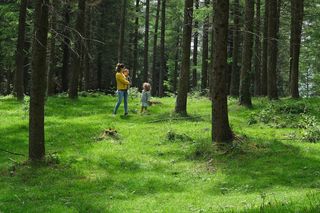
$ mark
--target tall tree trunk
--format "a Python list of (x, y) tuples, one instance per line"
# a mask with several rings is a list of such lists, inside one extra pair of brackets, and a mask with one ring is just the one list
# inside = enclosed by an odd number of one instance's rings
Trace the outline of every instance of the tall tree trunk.
[(149, 42), (149, 20), (150, 0), (146, 0), (146, 4), (145, 21), (145, 30), (144, 47), (144, 64), (143, 77), (143, 81), (146, 82), (148, 81), (148, 74), (149, 64), (148, 60)]
[(214, 78), (212, 100), (212, 138), (216, 143), (220, 145), (231, 142), (233, 138), (233, 134), (229, 125), (228, 113), (227, 98), (226, 84), (227, 62), (227, 36), (228, 28), (229, 6), (229, 1), (223, 0), (215, 0), (216, 2), (214, 16), (214, 41), (215, 49), (213, 53), (213, 72)]
[(232, 66), (231, 80), (230, 91), (230, 95), (234, 97), (238, 97), (239, 95), (240, 74), (239, 71), (240, 69), (238, 65), (239, 60), (240, 44), (240, 5), (239, 0), (234, 0), (233, 8), (234, 12), (234, 17), (233, 15), (234, 23), (233, 39)]
[(179, 26), (179, 31), (176, 33), (178, 33), (175, 54), (175, 62), (174, 69), (172, 77), (173, 92), (176, 93), (177, 91), (178, 72), (179, 66), (180, 47), (181, 48), (180, 42), (181, 44), (180, 37), (180, 28)]
[(301, 39), (302, 27), (304, 8), (304, 0), (291, 0), (291, 13), (292, 19), (291, 26), (291, 42), (290, 46), (292, 51), (291, 66), (290, 65), (291, 70), (290, 71), (291, 75), (290, 79), (291, 89), (291, 94), (292, 98), (299, 98), (299, 65), (300, 53)]
[(30, 160), (42, 160), (45, 155), (45, 144), (44, 121), (44, 110), (45, 100), (47, 67), (46, 63), (47, 49), (48, 21), (48, 8), (49, 0), (35, 0), (34, 3), (35, 10), (34, 13), (34, 35), (32, 51), (32, 72), (30, 104), (29, 117), (29, 156)]
[(184, 19), (182, 45), (182, 61), (179, 82), (178, 87), (178, 91), (175, 109), (175, 112), (180, 114), (183, 115), (187, 115), (187, 95), (189, 87), (189, 83), (190, 63), (190, 51), (191, 43), (192, 31), (193, 9), (193, 0), (185, 0), (184, 13)]
[(159, 96), (162, 97), (164, 96), (164, 78), (166, 71), (166, 67), (165, 48), (165, 33), (166, 21), (165, 23), (166, 15), (166, 0), (162, 0), (161, 17), (161, 27), (160, 46), (160, 62), (159, 81)]
[(52, 1), (51, 16), (51, 30), (50, 49), (50, 56), (49, 67), (48, 76), (47, 91), (47, 95), (50, 96), (54, 95), (56, 86), (55, 82), (56, 70), (57, 59), (56, 54), (56, 35), (57, 15), (56, 13), (58, 9), (57, 5), (57, 1)]
[(159, 16), (160, 12), (161, 0), (157, 0), (156, 19), (155, 18), (154, 35), (153, 52), (152, 71), (152, 82), (153, 88), (151, 91), (152, 95), (154, 96), (158, 95), (159, 73), (157, 71), (158, 69), (156, 68), (157, 62), (158, 44), (157, 46), (158, 38), (158, 34)]
[(255, 57), (254, 64), (255, 76), (254, 91), (254, 95), (256, 96), (260, 96), (261, 94), (261, 38), (261, 26), (260, 28), (261, 22), (261, 17), (260, 13), (261, 7), (261, 0), (256, 0), (256, 8), (255, 27)]
[(28, 0), (21, 0), (20, 6), (19, 19), (18, 32), (18, 36), (16, 54), (16, 64), (15, 81), (14, 86), (15, 94), (18, 100), (20, 101), (24, 99), (24, 79), (23, 75), (24, 71), (24, 62), (25, 52), (24, 48), (25, 38), (26, 18), (27, 12)]
[(91, 58), (91, 51), (90, 53), (91, 47), (91, 22), (92, 10), (91, 6), (87, 6), (86, 20), (85, 33), (86, 37), (84, 53), (84, 89), (87, 91), (91, 89), (92, 87), (93, 75), (92, 77)]
[(268, 30), (268, 63), (267, 67), (268, 71), (268, 98), (271, 100), (278, 99), (277, 82), (277, 68), (278, 48), (278, 44), (279, 22), (279, 10), (280, 12), (279, 6), (280, 8), (279, 0), (269, 0), (269, 9)]
[(126, 14), (127, 0), (122, 0), (121, 15), (120, 27), (119, 32), (119, 36), (118, 53), (118, 62), (122, 63), (123, 62), (124, 48), (124, 38), (125, 30)]
[[(208, 63), (209, 45), (209, 16), (208, 16), (206, 17), (205, 18), (203, 27), (202, 52), (202, 59), (201, 78), (201, 90), (203, 91), (207, 88), (208, 76)], [(205, 0), (205, 7), (208, 8), (210, 1), (211, 0)]]
[(66, 1), (66, 5), (64, 9), (64, 30), (63, 34), (64, 38), (63, 45), (62, 49), (63, 49), (62, 68), (61, 76), (62, 82), (62, 90), (63, 92), (67, 92), (68, 91), (69, 79), (70, 75), (69, 71), (70, 69), (69, 65), (70, 59), (70, 31), (68, 28), (70, 24), (70, 17), (71, 9), (70, 2), (68, 1)]
[(261, 80), (261, 95), (263, 96), (267, 96), (268, 74), (268, 67), (267, 69), (268, 61), (268, 28), (269, 10), (269, 0), (265, 0), (265, 13), (264, 17), (263, 36), (263, 42), (262, 61)]
[(73, 63), (70, 81), (69, 92), (69, 96), (72, 100), (78, 97), (78, 90), (79, 84), (80, 70), (82, 70), (82, 60), (84, 47), (83, 46), (83, 38), (85, 31), (85, 15), (86, 1), (84, 0), (79, 0), (78, 3), (78, 14), (76, 22), (76, 31), (77, 31), (76, 35), (75, 48), (75, 52), (72, 53), (72, 57)]
[(245, 3), (245, 10), (244, 31), (243, 49), (242, 58), (242, 64), (240, 78), (240, 104), (245, 106), (250, 107), (252, 106), (250, 90), (251, 82), (251, 65), (253, 50), (253, 34), (254, 12), (254, 1), (252, 0), (246, 0)]
[[(192, 70), (192, 88), (196, 88), (197, 84), (197, 67), (196, 67), (198, 64), (198, 39), (199, 35), (198, 31), (199, 23), (197, 20), (195, 20), (194, 25), (195, 32), (194, 33), (194, 37), (193, 46), (194, 44), (193, 53), (193, 66), (194, 66)], [(199, 9), (199, 0), (195, 0), (195, 8), (196, 10)]]
[(139, 3), (140, 5), (140, 0), (136, 0), (136, 6), (135, 4), (136, 10), (135, 27), (134, 40), (134, 44), (133, 61), (132, 74), (132, 78), (133, 86), (137, 86), (136, 83), (137, 74), (138, 62), (138, 48), (139, 30), (139, 16), (140, 8)]

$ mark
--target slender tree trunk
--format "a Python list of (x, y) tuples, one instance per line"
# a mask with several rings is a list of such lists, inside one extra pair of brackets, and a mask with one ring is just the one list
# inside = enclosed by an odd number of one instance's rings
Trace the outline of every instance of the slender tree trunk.
[(72, 53), (72, 57), (73, 63), (70, 81), (69, 92), (69, 96), (72, 100), (78, 97), (78, 90), (79, 84), (80, 70), (82, 70), (82, 60), (84, 47), (83, 42), (83, 38), (85, 30), (85, 25), (84, 27), (85, 21), (85, 15), (86, 1), (84, 0), (79, 0), (78, 3), (78, 16), (76, 22), (76, 32), (77, 30), (75, 45), (75, 52)]
[(149, 64), (148, 60), (149, 42), (149, 20), (150, 0), (146, 0), (146, 4), (145, 21), (145, 30), (144, 47), (144, 64), (143, 77), (143, 81), (146, 82), (148, 81), (148, 74)]
[(251, 96), (250, 92), (251, 80), (251, 65), (253, 50), (253, 34), (254, 12), (254, 1), (252, 0), (246, 0), (245, 3), (245, 10), (244, 31), (243, 51), (242, 56), (242, 64), (240, 78), (240, 105), (243, 105), (248, 107), (252, 107)]
[(123, 62), (124, 48), (124, 38), (125, 30), (126, 14), (127, 0), (122, 0), (121, 15), (120, 27), (119, 32), (119, 36), (118, 53), (118, 62)]
[(56, 29), (57, 15), (56, 13), (58, 9), (57, 6), (57, 1), (55, 0), (53, 2), (52, 0), (51, 17), (51, 30), (50, 49), (50, 56), (49, 67), (48, 76), (47, 91), (47, 95), (50, 96), (54, 95), (56, 86), (55, 82), (56, 70), (57, 59), (56, 54)]
[(24, 70), (24, 62), (25, 52), (24, 48), (25, 38), (26, 18), (27, 12), (28, 0), (21, 0), (20, 7), (19, 18), (18, 33), (18, 37), (16, 55), (16, 67), (14, 88), (16, 97), (20, 101), (24, 99), (24, 74), (23, 76)]
[[(198, 56), (198, 38), (199, 32), (198, 34), (199, 22), (196, 20), (195, 19), (194, 26), (194, 30), (195, 30), (194, 34), (194, 38), (193, 45), (194, 45), (193, 50), (193, 66), (194, 66), (192, 70), (192, 88), (196, 88), (197, 84), (197, 74)], [(196, 10), (199, 9), (199, 0), (195, 0), (195, 8)]]
[(134, 42), (134, 47), (133, 60), (132, 77), (133, 86), (137, 86), (136, 83), (137, 74), (138, 62), (138, 48), (139, 30), (139, 16), (140, 8), (139, 3), (140, 5), (140, 0), (136, 0), (136, 12), (135, 25)]
[(261, 38), (261, 26), (260, 28), (261, 22), (261, 17), (260, 12), (261, 6), (261, 2), (260, 0), (256, 0), (256, 8), (255, 27), (255, 56), (254, 60), (255, 74), (254, 93), (255, 96), (260, 96), (261, 94)]
[(64, 33), (63, 45), (62, 49), (63, 49), (62, 69), (61, 77), (62, 81), (62, 90), (63, 92), (67, 92), (68, 91), (69, 79), (70, 75), (69, 71), (70, 53), (70, 31), (68, 28), (70, 24), (70, 17), (71, 9), (70, 2), (68, 1), (66, 1), (66, 5), (64, 9), (64, 30), (63, 35)]
[(291, 0), (291, 14), (292, 18), (291, 29), (292, 30), (291, 35), (291, 42), (290, 46), (292, 51), (291, 66), (291, 72), (290, 70), (291, 75), (290, 80), (291, 78), (291, 83), (290, 81), (291, 87), (291, 94), (292, 98), (298, 98), (300, 97), (299, 92), (299, 66), (300, 52), (301, 40), (302, 26), (303, 18), (304, 4), (304, 0)]
[[(208, 63), (209, 45), (209, 16), (207, 16), (204, 21), (203, 29), (203, 33), (202, 50), (202, 62), (201, 81), (201, 90), (203, 91), (207, 88), (208, 76)], [(205, 6), (206, 8), (209, 6), (210, 2), (210, 0), (205, 0)]]
[(162, 0), (161, 17), (161, 27), (160, 46), (160, 63), (159, 82), (159, 96), (162, 97), (164, 96), (164, 78), (166, 71), (166, 67), (165, 48), (165, 33), (166, 21), (165, 23), (166, 15), (166, 0)]
[(180, 75), (178, 87), (178, 91), (176, 103), (175, 112), (180, 114), (183, 115), (187, 115), (187, 95), (189, 87), (189, 83), (190, 63), (190, 50), (191, 44), (192, 30), (193, 8), (193, 0), (185, 0), (184, 13), (184, 25), (183, 29), (182, 50), (182, 62)]
[(268, 28), (269, 10), (269, 0), (265, 0), (265, 13), (264, 18), (263, 37), (263, 42), (262, 61), (261, 80), (261, 95), (263, 96), (267, 96), (268, 74), (268, 67), (267, 69), (268, 61)]
[(234, 12), (234, 17), (233, 15), (234, 23), (233, 39), (232, 66), (231, 80), (230, 91), (230, 95), (234, 97), (238, 97), (239, 95), (240, 74), (239, 71), (240, 69), (238, 65), (239, 60), (240, 44), (240, 5), (239, 0), (234, 0), (233, 8)]
[(34, 3), (35, 10), (34, 15), (34, 35), (32, 51), (32, 74), (31, 87), (29, 125), (29, 156), (30, 160), (34, 161), (43, 159), (45, 155), (45, 144), (44, 121), (44, 108), (45, 102), (46, 82), (47, 68), (46, 61), (48, 26), (48, 8), (49, 0), (35, 0)]
[(278, 48), (278, 44), (279, 22), (279, 0), (269, 0), (269, 4), (268, 35), (268, 63), (267, 67), (268, 71), (268, 96), (269, 100), (278, 99), (277, 82), (277, 68)]
[(153, 52), (152, 71), (152, 82), (153, 88), (151, 91), (152, 95), (154, 96), (158, 95), (159, 73), (156, 71), (158, 70), (156, 67), (157, 63), (158, 43), (158, 34), (159, 16), (160, 12), (161, 0), (158, 0), (157, 2), (156, 19), (155, 18), (154, 35)]
[(91, 60), (91, 56), (90, 52), (91, 48), (91, 22), (92, 8), (89, 6), (88, 8), (87, 6), (86, 21), (85, 33), (86, 37), (84, 53), (84, 87), (86, 91), (87, 91), (92, 88), (92, 81), (93, 77), (92, 75)]
[(179, 34), (180, 30), (180, 26), (179, 28), (178, 36), (177, 38), (175, 57), (175, 63), (172, 80), (173, 90), (174, 93), (177, 92), (177, 83), (179, 64), (179, 58), (181, 45), (180, 44), (181, 40), (180, 42), (180, 36)]
[(215, 50), (213, 54), (213, 72), (214, 78), (212, 100), (212, 138), (216, 143), (220, 145), (231, 142), (233, 138), (233, 134), (229, 125), (228, 113), (227, 100), (226, 81), (227, 65), (227, 36), (228, 28), (229, 6), (229, 1), (221, 0), (215, 0), (216, 2), (214, 16), (214, 40)]

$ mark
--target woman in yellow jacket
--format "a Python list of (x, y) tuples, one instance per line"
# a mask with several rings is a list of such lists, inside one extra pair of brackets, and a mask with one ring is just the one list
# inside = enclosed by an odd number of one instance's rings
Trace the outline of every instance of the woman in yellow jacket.
[(124, 107), (125, 115), (128, 115), (128, 92), (127, 92), (130, 82), (128, 81), (123, 73), (125, 71), (124, 66), (124, 64), (118, 63), (116, 67), (116, 73), (115, 77), (116, 79), (117, 89), (118, 99), (115, 107), (113, 111), (114, 116), (116, 114), (119, 107), (121, 104), (123, 98), (124, 100)]

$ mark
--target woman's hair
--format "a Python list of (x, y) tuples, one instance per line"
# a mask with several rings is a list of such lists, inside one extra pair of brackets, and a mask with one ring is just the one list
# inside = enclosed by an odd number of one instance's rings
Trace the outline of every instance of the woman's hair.
[(123, 69), (124, 68), (124, 64), (122, 63), (118, 63), (116, 66), (116, 72), (120, 72), (122, 68)]
[(144, 84), (143, 82), (143, 90), (146, 91), (150, 91), (151, 90), (151, 86), (150, 83), (145, 82)]

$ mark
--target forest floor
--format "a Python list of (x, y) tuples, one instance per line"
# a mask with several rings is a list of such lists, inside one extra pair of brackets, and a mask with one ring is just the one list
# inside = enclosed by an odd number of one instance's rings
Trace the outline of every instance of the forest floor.
[[(28, 102), (18, 103), (11, 97), (0, 97), (0, 149), (0, 212), (260, 212), (320, 212), (320, 143), (311, 143), (307, 141), (318, 141), (317, 125), (320, 118), (320, 99), (302, 99), (298, 101), (286, 99), (271, 103), (265, 99), (254, 99), (254, 109), (246, 109), (238, 105), (235, 99), (229, 99), (230, 123), (238, 139), (233, 147), (228, 151), (218, 151), (211, 142), (211, 102), (204, 98), (192, 97), (188, 100), (189, 117), (182, 118), (172, 114), (175, 98), (158, 99), (162, 104), (151, 107), (148, 115), (139, 115), (139, 98), (130, 99), (130, 115), (124, 118), (122, 106), (115, 118), (111, 114), (115, 101), (115, 97), (93, 94), (73, 102), (64, 96), (48, 98), (46, 109), (46, 145), (47, 159), (46, 163), (32, 165), (26, 161), (28, 153)], [(116, 131), (109, 134), (103, 134), (104, 130), (110, 128)], [(22, 156), (7, 153), (2, 150), (23, 154)]]

